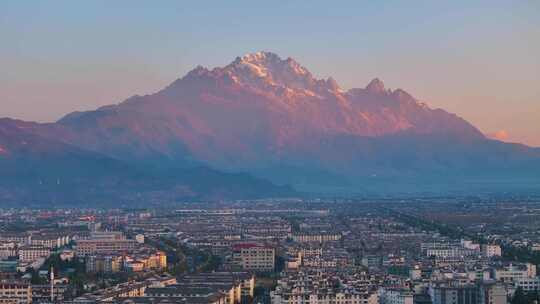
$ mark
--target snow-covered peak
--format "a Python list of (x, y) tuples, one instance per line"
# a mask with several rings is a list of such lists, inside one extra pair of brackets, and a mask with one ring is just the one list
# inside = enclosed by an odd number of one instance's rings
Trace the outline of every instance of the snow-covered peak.
[(332, 80), (328, 81), (315, 79), (307, 69), (291, 58), (283, 59), (276, 54), (271, 52), (257, 52), (238, 57), (225, 67), (217, 67), (210, 70), (202, 66), (198, 66), (187, 74), (186, 76), (172, 83), (165, 91), (170, 92), (176, 92), (178, 88), (196, 88), (199, 84), (208, 82), (235, 85), (279, 95), (286, 91), (288, 96), (295, 95), (316, 96), (321, 93), (330, 91), (337, 92), (340, 90), (336, 82)]
[(281, 59), (277, 54), (270, 52), (258, 51), (260, 52), (245, 54), (244, 56), (240, 57), (239, 56), (240, 61), (245, 62), (256, 63), (254, 64), (261, 63), (267, 61), (281, 61)]
[(179, 87), (183, 88), (187, 87), (191, 88), (198, 87), (196, 83), (203, 83), (209, 81), (213, 83), (229, 84), (280, 96), (284, 94), (289, 98), (292, 96), (301, 96), (318, 97), (328, 94), (343, 94), (344, 92), (333, 78), (323, 79), (317, 79), (304, 67), (292, 58), (283, 59), (275, 53), (269, 52), (257, 52), (248, 54), (238, 57), (229, 64), (223, 67), (218, 67), (211, 70), (198, 66), (184, 77), (168, 87), (173, 89)]
[(246, 69), (252, 72), (259, 77), (272, 77), (277, 79), (285, 73), (298, 76), (299, 77), (311, 76), (308, 70), (301, 66), (301, 65), (291, 58), (283, 59), (276, 54), (271, 52), (256, 52), (239, 57), (224, 69), (230, 70), (233, 69)]
[(255, 87), (278, 87), (290, 89), (294, 92), (310, 92), (315, 95), (321, 92), (331, 91), (336, 92), (340, 90), (336, 81), (332, 79), (326, 80), (322, 80), (315, 79), (309, 71), (292, 58), (283, 59), (276, 54), (271, 52), (258, 52), (247, 54), (241, 57), (237, 57), (232, 63), (220, 70), (228, 75), (240, 83)]

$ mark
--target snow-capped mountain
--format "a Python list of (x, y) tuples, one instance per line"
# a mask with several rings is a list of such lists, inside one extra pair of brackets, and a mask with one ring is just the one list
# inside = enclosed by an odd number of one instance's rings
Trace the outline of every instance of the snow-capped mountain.
[(463, 178), (468, 176), (476, 178), (507, 172), (510, 179), (516, 176), (537, 177), (531, 170), (540, 164), (540, 154), (535, 149), (488, 140), (479, 130), (463, 119), (441, 109), (433, 109), (401, 89), (388, 89), (380, 79), (374, 79), (364, 87), (344, 91), (334, 79), (317, 79), (307, 69), (291, 58), (284, 59), (270, 52), (260, 52), (239, 57), (226, 66), (209, 69), (199, 66), (160, 91), (149, 95), (132, 97), (121, 103), (86, 112), (76, 112), (67, 115), (56, 123), (43, 125), (27, 123), (26, 129), (45, 138), (54, 138), (71, 145), (121, 160), (163, 164), (180, 167), (201, 164), (224, 170), (249, 172), (281, 183), (304, 184), (340, 184), (381, 178), (433, 180), (434, 176)]
[(373, 80), (366, 88), (343, 91), (333, 79), (324, 80), (315, 78), (308, 70), (290, 58), (284, 60), (272, 53), (261, 52), (237, 58), (227, 66), (210, 70), (202, 67), (196, 68), (161, 91), (147, 96), (135, 96), (118, 105), (104, 107), (94, 111), (70, 114), (60, 120), (59, 124), (72, 131), (74, 135), (66, 140), (79, 146), (123, 158), (128, 156), (145, 158), (150, 155), (183, 160), (187, 158), (209, 163), (218, 167), (245, 168), (255, 165), (262, 167), (269, 162), (280, 162), (292, 157), (302, 159), (305, 151), (317, 151), (321, 140), (334, 136), (373, 137), (402, 133), (415, 134), (447, 134), (465, 139), (484, 139), (483, 135), (471, 125), (459, 117), (441, 110), (434, 110), (419, 102), (403, 90), (388, 90), (380, 80)]

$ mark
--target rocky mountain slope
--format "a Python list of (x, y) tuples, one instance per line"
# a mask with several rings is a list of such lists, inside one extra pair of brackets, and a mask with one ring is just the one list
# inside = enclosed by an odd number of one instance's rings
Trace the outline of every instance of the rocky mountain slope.
[(276, 186), (269, 182), (246, 174), (225, 173), (205, 167), (176, 168), (170, 169), (127, 162), (95, 152), (85, 150), (66, 143), (37, 135), (33, 132), (43, 126), (7, 119), (0, 119), (0, 200), (3, 207), (22, 205), (27, 206), (57, 205), (120, 206), (164, 204), (180, 201), (234, 199), (288, 196), (296, 194), (291, 188)]
[(441, 109), (433, 109), (401, 89), (388, 90), (380, 79), (374, 79), (367, 86), (344, 91), (334, 79), (317, 79), (304, 67), (291, 58), (283, 59), (273, 53), (259, 52), (237, 58), (227, 66), (209, 69), (200, 66), (156, 93), (143, 96), (134, 96), (119, 104), (103, 107), (93, 111), (70, 113), (52, 125), (21, 122), (26, 131), (42, 138), (54, 139), (75, 147), (129, 163), (143, 163), (155, 166), (185, 168), (202, 165), (222, 170), (250, 173), (283, 184), (291, 184), (316, 191), (325, 187), (344, 187), (353, 191), (360, 186), (373, 184), (384, 190), (388, 180), (393, 185), (404, 184), (403, 189), (415, 190), (410, 185), (421, 187), (426, 183), (444, 184), (473, 181), (499, 185), (524, 180), (529, 184), (539, 181), (540, 151), (521, 145), (504, 143), (488, 139), (470, 123)]

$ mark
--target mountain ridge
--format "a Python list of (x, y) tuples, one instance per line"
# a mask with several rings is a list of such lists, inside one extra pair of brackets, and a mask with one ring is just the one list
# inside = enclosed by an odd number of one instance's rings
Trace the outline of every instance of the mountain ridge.
[[(118, 104), (101, 107), (92, 111), (69, 113), (55, 123), (43, 124), (20, 122), (31, 133), (126, 162), (137, 162), (182, 168), (202, 165), (231, 172), (247, 172), (280, 184), (288, 183), (301, 184), (308, 180), (316, 184), (331, 184), (337, 180), (354, 186), (355, 180), (376, 178), (406, 179), (432, 176), (436, 178), (447, 175), (475, 179), (498, 175), (502, 179), (511, 179), (522, 175), (536, 180), (535, 170), (540, 167), (540, 154), (537, 149), (490, 140), (475, 127), (461, 117), (440, 109), (433, 109), (402, 89), (388, 89), (380, 79), (375, 78), (363, 88), (343, 90), (333, 78), (318, 79), (306, 68), (291, 58), (284, 59), (271, 52), (258, 52), (235, 58), (229, 65), (209, 69), (198, 66), (166, 87), (152, 94), (141, 96), (135, 95)], [(504, 169), (512, 173), (506, 177)]]
[[(243, 133), (246, 127), (251, 128), (267, 147), (272, 152), (284, 145), (296, 145), (306, 138), (312, 136), (320, 137), (329, 134), (350, 134), (358, 136), (378, 136), (406, 131), (415, 133), (452, 132), (473, 137), (484, 138), (482, 133), (459, 117), (439, 109), (433, 110), (418, 101), (401, 89), (372, 92), (369, 88), (344, 91), (335, 89), (336, 85), (329, 85), (328, 81), (314, 78), (310, 72), (290, 58), (285, 60), (272, 53), (256, 53), (237, 58), (230, 64), (222, 68), (209, 69), (198, 67), (162, 90), (150, 95), (132, 97), (117, 105), (101, 107), (95, 111), (68, 115), (59, 120), (59, 124), (77, 128), (88, 125), (108, 128), (127, 127), (130, 131), (153, 132), (145, 126), (135, 126), (135, 121), (155, 118), (159, 120), (150, 122), (156, 128), (162, 128), (160, 134), (173, 133), (169, 138), (175, 139), (180, 137), (185, 145), (178, 154), (202, 153), (199, 146), (211, 144), (223, 145), (222, 139)], [(173, 153), (163, 142), (168, 140), (164, 137), (159, 144), (155, 142), (151, 145), (158, 148), (165, 155)], [(218, 123), (219, 117), (225, 115), (229, 124)], [(191, 136), (194, 131), (199, 138), (207, 138), (206, 142), (201, 142)], [(267, 121), (254, 121), (244, 116), (262, 118)], [(90, 149), (99, 151), (103, 148), (85, 145)], [(84, 141), (75, 144), (85, 146)], [(110, 121), (124, 119), (124, 122)], [(235, 153), (244, 153), (247, 149)], [(235, 138), (228, 138), (228, 142)], [(227, 148), (220, 146), (220, 150)]]
[(265, 180), (256, 178), (244, 173), (227, 173), (200, 166), (170, 170), (153, 166), (127, 162), (38, 135), (34, 132), (43, 125), (10, 119), (0, 119), (0, 196), (3, 206), (34, 206), (38, 207), (53, 204), (57, 206), (75, 205), (80, 206), (112, 206), (118, 203), (128, 206), (141, 206), (149, 204), (161, 205), (178, 201), (236, 199), (290, 196), (297, 194), (292, 188), (285, 186), (277, 186)]

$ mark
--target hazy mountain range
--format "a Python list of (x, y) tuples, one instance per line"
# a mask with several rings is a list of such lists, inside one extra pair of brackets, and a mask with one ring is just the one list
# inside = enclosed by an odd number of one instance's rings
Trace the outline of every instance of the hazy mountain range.
[[(134, 188), (143, 193), (158, 193), (167, 199), (192, 198), (231, 198), (294, 195), (293, 189), (271, 184), (288, 185), (305, 191), (386, 192), (401, 191), (410, 192), (479, 189), (497, 191), (538, 187), (540, 180), (540, 150), (523, 145), (505, 143), (489, 139), (466, 120), (440, 109), (433, 109), (417, 100), (402, 89), (390, 90), (378, 79), (373, 79), (366, 87), (342, 90), (334, 79), (317, 79), (304, 67), (291, 58), (283, 59), (273, 53), (259, 52), (237, 58), (227, 66), (209, 70), (200, 66), (156, 93), (143, 96), (134, 96), (119, 104), (102, 107), (93, 111), (70, 113), (55, 123), (44, 124), (7, 119), (0, 120), (0, 179), (4, 185), (11, 183), (3, 192), (5, 197), (32, 196), (35, 184), (43, 185), (43, 179), (70, 184), (69, 189), (81, 200), (89, 193), (101, 198), (122, 192), (124, 200)], [(235, 174), (222, 172), (243, 172), (248, 174)]]

